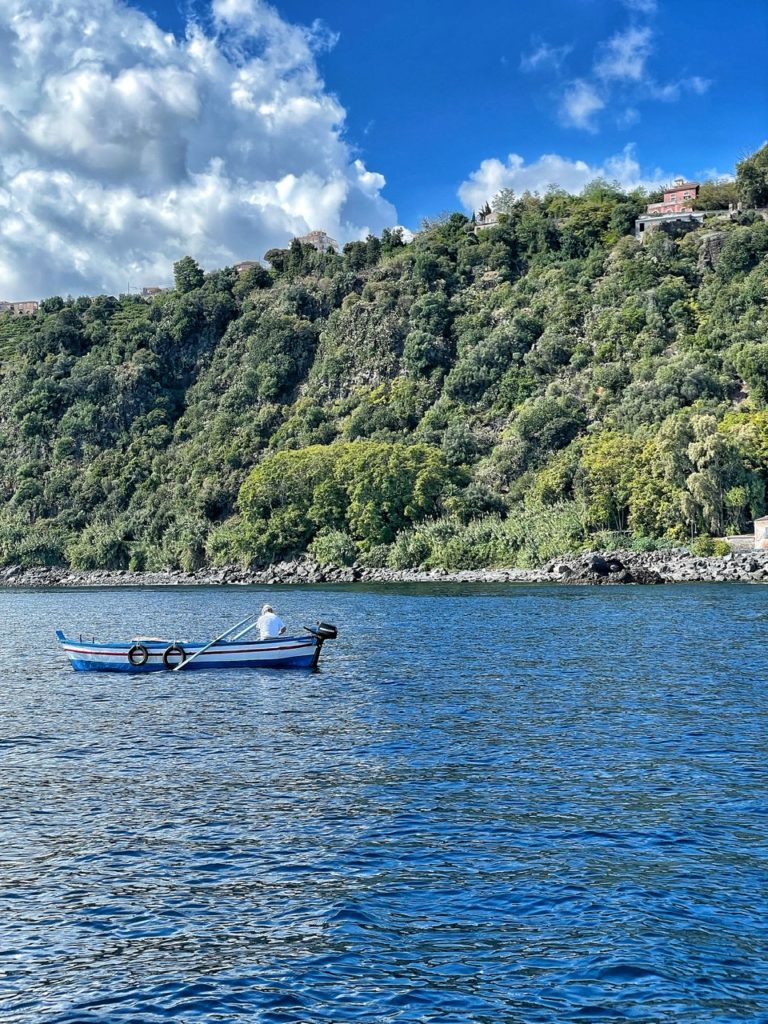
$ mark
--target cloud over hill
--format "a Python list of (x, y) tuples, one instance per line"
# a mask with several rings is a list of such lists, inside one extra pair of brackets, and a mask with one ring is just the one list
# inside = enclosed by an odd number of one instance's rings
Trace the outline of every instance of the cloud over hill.
[(183, 40), (164, 32), (147, 16), (114, 0), (8, 0), (0, 6), (0, 277), (5, 298), (25, 298), (55, 293), (115, 291), (168, 280), (171, 263), (188, 252), (208, 267), (262, 255), (266, 249), (317, 226), (343, 241), (396, 222), (396, 211), (381, 195), (385, 178), (363, 166), (343, 137), (344, 109), (328, 91), (318, 73), (315, 54), (333, 42), (320, 24), (307, 28), (290, 25), (260, 0), (214, 0), (207, 24), (190, 22)]

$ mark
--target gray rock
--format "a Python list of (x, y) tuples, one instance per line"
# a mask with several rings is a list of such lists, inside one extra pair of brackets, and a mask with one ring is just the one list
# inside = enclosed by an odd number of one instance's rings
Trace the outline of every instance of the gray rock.
[(602, 554), (596, 553), (589, 556), (588, 560), (585, 567), (588, 571), (596, 574), (600, 576), (605, 576), (610, 572), (610, 568), (608, 560)]

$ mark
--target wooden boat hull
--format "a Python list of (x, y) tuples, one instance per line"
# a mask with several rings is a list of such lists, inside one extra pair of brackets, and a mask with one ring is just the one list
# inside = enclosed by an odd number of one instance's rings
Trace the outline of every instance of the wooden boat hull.
[[(178, 653), (172, 658), (166, 657), (169, 647), (180, 645), (184, 656), (188, 658), (205, 647), (207, 642), (193, 642), (141, 639), (108, 643), (89, 642), (67, 637), (58, 629), (56, 636), (75, 671), (102, 671), (137, 673), (169, 670), (183, 658)], [(311, 669), (316, 667), (323, 642), (322, 638), (311, 633), (304, 636), (280, 637), (274, 640), (236, 641), (221, 641), (202, 653), (181, 671), (189, 671), (228, 668), (288, 668)], [(129, 653), (140, 645), (146, 652), (146, 660), (139, 664), (144, 652), (139, 651), (129, 658)]]

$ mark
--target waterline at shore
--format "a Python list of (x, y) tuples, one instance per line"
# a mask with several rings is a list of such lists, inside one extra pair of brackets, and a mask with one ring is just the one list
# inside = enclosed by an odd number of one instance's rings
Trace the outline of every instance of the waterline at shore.
[(321, 566), (306, 557), (253, 570), (235, 566), (203, 569), (192, 572), (177, 570), (147, 571), (108, 570), (76, 571), (61, 567), (27, 567), (11, 566), (0, 569), (0, 587), (29, 588), (112, 586), (187, 586), (301, 584), (322, 583), (427, 583), (431, 582), (530, 583), (583, 585), (600, 584), (653, 584), (691, 582), (768, 582), (768, 552), (760, 551), (734, 553), (717, 557), (693, 556), (684, 549), (663, 551), (588, 553), (554, 560), (537, 569), (510, 568), (446, 570), (397, 570), (386, 568)]

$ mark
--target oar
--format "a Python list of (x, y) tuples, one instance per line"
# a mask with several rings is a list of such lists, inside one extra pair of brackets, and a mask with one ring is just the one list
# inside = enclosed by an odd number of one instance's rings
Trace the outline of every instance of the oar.
[(254, 616), (250, 615), (225, 631), (225, 632), (200, 649), (173, 668), (172, 671), (177, 671), (187, 666), (190, 662), (222, 640), (235, 630), (242, 626), (247, 622), (251, 622)]
[(256, 624), (256, 619), (250, 621), (248, 625), (245, 629), (241, 630), (234, 635), (231, 639), (232, 643), (238, 640), (252, 629), (253, 629)]
[[(247, 633), (257, 625), (257, 619), (254, 619), (246, 628), (238, 632), (231, 638), (231, 642), (235, 642)], [(280, 636), (285, 633), (287, 628), (284, 624), (280, 632)], [(277, 639), (275, 638), (271, 638), (263, 637), (260, 639)]]

